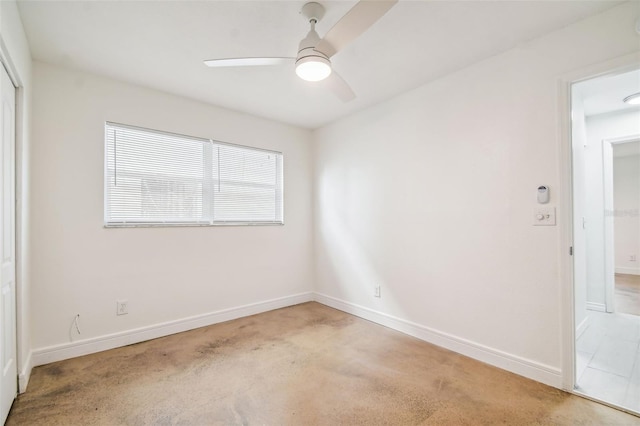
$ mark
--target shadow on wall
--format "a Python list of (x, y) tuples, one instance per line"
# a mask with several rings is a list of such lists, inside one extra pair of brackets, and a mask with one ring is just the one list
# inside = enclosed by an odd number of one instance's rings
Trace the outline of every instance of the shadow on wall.
[[(376, 268), (372, 259), (358, 240), (353, 228), (349, 224), (349, 206), (352, 199), (349, 195), (349, 182), (353, 176), (345, 176), (339, 181), (345, 184), (338, 190), (332, 188), (328, 181), (334, 181), (335, 177), (329, 178), (326, 172), (319, 177), (319, 188), (321, 211), (320, 226), (318, 232), (320, 249), (326, 261), (333, 276), (328, 277), (335, 287), (333, 295), (341, 298), (348, 302), (364, 304), (375, 307), (382, 306), (381, 299), (385, 299), (385, 307), (393, 302), (391, 288)], [(380, 287), (379, 299), (375, 296), (377, 287)]]

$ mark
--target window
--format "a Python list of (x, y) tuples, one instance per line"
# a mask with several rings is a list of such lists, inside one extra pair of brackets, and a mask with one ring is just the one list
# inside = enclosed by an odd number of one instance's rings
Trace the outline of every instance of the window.
[(282, 224), (283, 220), (283, 158), (281, 153), (229, 144), (203, 139), (111, 123), (105, 124), (105, 226), (163, 225)]

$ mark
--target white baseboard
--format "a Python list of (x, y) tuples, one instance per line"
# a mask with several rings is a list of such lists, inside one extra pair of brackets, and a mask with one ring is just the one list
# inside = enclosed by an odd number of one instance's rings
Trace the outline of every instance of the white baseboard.
[(584, 332), (588, 327), (589, 325), (590, 317), (587, 315), (576, 328), (576, 333), (575, 338), (578, 339)]
[(495, 349), (415, 323), (322, 294), (309, 292), (238, 307), (112, 334), (33, 350), (23, 368), (19, 378), (20, 393), (25, 391), (32, 368), (40, 365), (120, 347), (193, 329), (311, 301), (315, 301), (393, 329), (497, 367), (558, 388), (562, 387), (562, 377), (559, 369)]
[(616, 266), (615, 269), (615, 273), (619, 274), (640, 275), (640, 268), (626, 267)]
[(315, 293), (315, 300), (320, 303), (357, 316), (404, 333), (425, 341), (500, 368), (554, 387), (562, 389), (562, 375), (560, 369), (530, 360), (476, 343), (459, 337), (377, 311), (319, 293)]
[(33, 363), (33, 353), (31, 350), (23, 366), (21, 366), (21, 370), (18, 376), (18, 392), (22, 393), (26, 392), (27, 386), (30, 378), (31, 372), (34, 366)]
[(313, 301), (313, 293), (309, 292), (218, 311), (145, 327), (68, 343), (51, 346), (34, 350), (31, 358), (33, 367), (53, 362), (116, 348), (193, 329), (290, 306), (302, 303)]
[(601, 303), (591, 302), (587, 302), (586, 305), (587, 309), (589, 310), (601, 312), (606, 312), (606, 305)]

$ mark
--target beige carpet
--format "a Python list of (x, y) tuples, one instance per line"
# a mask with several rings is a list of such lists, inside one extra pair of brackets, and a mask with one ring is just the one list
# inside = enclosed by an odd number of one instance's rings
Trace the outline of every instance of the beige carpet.
[(636, 275), (620, 274), (615, 274), (615, 308), (616, 312), (625, 313), (635, 315), (640, 315), (640, 276)]
[(384, 425), (484, 425), (507, 424), (511, 425), (640, 424), (640, 419), (481, 363), (316, 303), (308, 303), (105, 352), (51, 364), (34, 369), (28, 391), (15, 401), (7, 425), (242, 425)]

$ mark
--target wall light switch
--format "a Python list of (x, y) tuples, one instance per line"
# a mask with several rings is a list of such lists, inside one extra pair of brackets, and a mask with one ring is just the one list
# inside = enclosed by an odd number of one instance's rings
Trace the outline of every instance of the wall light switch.
[(535, 207), (533, 214), (533, 226), (556, 226), (556, 216), (555, 207)]

